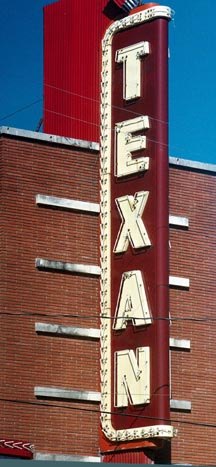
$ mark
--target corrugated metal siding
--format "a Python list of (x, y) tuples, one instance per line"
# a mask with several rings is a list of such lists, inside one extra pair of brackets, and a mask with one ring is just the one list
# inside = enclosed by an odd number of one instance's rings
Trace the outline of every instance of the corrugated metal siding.
[(99, 116), (101, 53), (101, 40), (110, 21), (102, 12), (108, 0), (81, 1), (77, 0), (61, 0), (44, 8), (44, 132), (94, 141), (99, 141)]
[(121, 463), (140, 464), (154, 464), (154, 461), (149, 458), (144, 452), (145, 451), (138, 451), (134, 450), (136, 451), (123, 451), (107, 454), (103, 457), (103, 462), (110, 463)]

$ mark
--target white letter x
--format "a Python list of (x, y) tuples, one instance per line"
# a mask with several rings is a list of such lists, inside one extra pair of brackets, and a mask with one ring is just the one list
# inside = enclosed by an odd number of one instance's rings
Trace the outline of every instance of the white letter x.
[(114, 248), (114, 253), (120, 253), (126, 251), (130, 242), (133, 248), (141, 248), (146, 247), (151, 245), (151, 243), (141, 217), (147, 201), (149, 193), (148, 191), (142, 191), (137, 193), (133, 196), (126, 195), (116, 199), (116, 204), (122, 220), (122, 223), (118, 233), (117, 239)]

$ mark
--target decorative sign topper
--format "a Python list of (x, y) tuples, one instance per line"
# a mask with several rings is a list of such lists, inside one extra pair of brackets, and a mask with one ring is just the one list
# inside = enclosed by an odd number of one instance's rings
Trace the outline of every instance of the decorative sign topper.
[(103, 42), (102, 95), (101, 110), (101, 316), (101, 421), (102, 431), (106, 438), (112, 444), (133, 442), (133, 446), (139, 446), (142, 439), (171, 438), (174, 434), (169, 422), (169, 342), (168, 285), (168, 165), (167, 142), (167, 32), (171, 11), (168, 7), (155, 6), (147, 9), (142, 9), (127, 17), (112, 24), (106, 32)]

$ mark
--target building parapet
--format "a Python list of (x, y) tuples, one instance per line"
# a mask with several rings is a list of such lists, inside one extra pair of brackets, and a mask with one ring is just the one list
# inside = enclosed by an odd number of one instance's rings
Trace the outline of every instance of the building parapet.
[[(87, 149), (98, 152), (99, 150), (99, 143), (95, 142), (77, 139), (67, 137), (44, 133), (42, 133), (5, 126), (1, 126), (0, 129), (0, 135), (5, 135), (14, 136), (20, 138), (32, 139), (38, 141), (49, 143), (54, 143), (59, 145), (63, 145), (70, 146), (80, 149)], [(216, 175), (216, 164), (212, 164), (190, 160), (182, 158), (174, 157), (169, 157), (169, 162), (170, 166), (172, 166), (204, 172), (209, 172)]]

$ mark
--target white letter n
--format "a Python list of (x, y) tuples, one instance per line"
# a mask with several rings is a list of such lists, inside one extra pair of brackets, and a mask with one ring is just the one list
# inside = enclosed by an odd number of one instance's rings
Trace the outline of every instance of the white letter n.
[(115, 352), (115, 407), (127, 407), (129, 402), (133, 405), (146, 404), (150, 402), (150, 351), (149, 347), (136, 348), (136, 357), (133, 350), (124, 350)]

